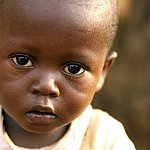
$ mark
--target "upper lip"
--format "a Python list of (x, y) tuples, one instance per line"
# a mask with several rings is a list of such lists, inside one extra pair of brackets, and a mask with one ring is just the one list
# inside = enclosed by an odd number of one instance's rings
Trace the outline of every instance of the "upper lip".
[(41, 105), (39, 104), (34, 106), (26, 113), (35, 112), (47, 113), (51, 114), (56, 115), (54, 109), (52, 107), (45, 105)]

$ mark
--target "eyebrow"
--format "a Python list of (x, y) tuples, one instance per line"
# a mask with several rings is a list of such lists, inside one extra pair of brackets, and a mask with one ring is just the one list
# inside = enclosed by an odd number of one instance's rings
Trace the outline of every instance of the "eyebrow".
[[(71, 51), (71, 52), (69, 51), (63, 54), (63, 58), (65, 58), (69, 60), (70, 59), (74, 60), (75, 61), (80, 61), (84, 63), (92, 64), (95, 63), (95, 59), (94, 56), (98, 54), (91, 51), (92, 52), (92, 56), (91, 53), (88, 52), (88, 49), (84, 48), (81, 50), (81, 53), (78, 52), (78, 53), (75, 51)], [(39, 52), (41, 51), (41, 49), (34, 47), (30, 45), (28, 45), (22, 44), (22, 46), (27, 52), (29, 51), (34, 54)]]
[(87, 61), (91, 63), (92, 63), (96, 62), (94, 60), (89, 53), (84, 53), (84, 56), (81, 52), (80, 54), (73, 52), (69, 52), (65, 54), (64, 57), (70, 59), (68, 58), (77, 59), (75, 58), (80, 59), (82, 60), (80, 61)]
[(22, 44), (22, 47), (26, 50), (35, 51), (39, 51), (41, 50), (37, 48), (32, 46), (29, 46)]

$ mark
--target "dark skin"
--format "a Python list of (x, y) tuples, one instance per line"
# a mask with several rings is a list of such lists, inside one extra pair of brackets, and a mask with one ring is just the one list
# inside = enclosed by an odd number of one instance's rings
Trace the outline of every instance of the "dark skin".
[[(91, 10), (97, 4), (87, 5), (77, 5), (74, 3), (52, 0), (53, 1), (44, 0), (38, 0), (38, 2), (33, 0), (19, 1), (21, 0), (14, 0), (11, 9), (6, 9), (5, 14), (7, 19), (3, 18), (4, 27), (2, 25), (0, 40), (0, 66), (1, 70), (0, 79), (0, 104), (2, 105), (4, 112), (4, 124), (7, 132), (11, 139), (16, 145), (31, 148), (41, 147), (50, 145), (59, 140), (64, 135), (68, 128), (70, 123), (81, 114), (91, 102), (95, 93), (101, 89), (108, 71), (112, 64), (116, 56), (113, 54), (108, 56), (107, 53), (109, 49), (106, 42), (108, 38), (109, 32), (107, 28), (109, 26), (109, 22), (106, 18), (109, 8), (107, 11), (107, 5), (102, 1), (101, 3), (104, 8), (100, 8), (98, 12)], [(50, 119), (46, 117), (35, 117), (35, 120), (27, 115), (35, 106), (46, 112), (47, 108), (48, 108), (54, 113), (55, 117)], [(97, 18), (97, 13), (102, 17)], [(6, 5), (10, 6), (8, 1)]]

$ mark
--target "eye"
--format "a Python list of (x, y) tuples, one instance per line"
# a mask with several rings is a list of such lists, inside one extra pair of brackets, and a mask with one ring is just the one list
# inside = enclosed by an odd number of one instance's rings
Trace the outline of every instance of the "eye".
[(74, 75), (80, 75), (80, 74), (84, 73), (85, 69), (80, 65), (79, 64), (75, 64), (71, 63), (73, 64), (69, 64), (64, 67), (64, 71), (69, 74)]
[(14, 55), (16, 56), (12, 56), (11, 59), (15, 65), (22, 67), (33, 67), (34, 65), (32, 60), (29, 56), (23, 55)]

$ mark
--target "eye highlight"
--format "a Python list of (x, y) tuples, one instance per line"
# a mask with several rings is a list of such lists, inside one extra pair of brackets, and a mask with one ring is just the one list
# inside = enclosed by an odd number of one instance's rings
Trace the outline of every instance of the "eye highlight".
[(29, 68), (34, 66), (33, 61), (30, 56), (23, 54), (16, 54), (10, 57), (10, 58), (15, 65), (20, 67)]
[(75, 63), (70, 63), (64, 66), (64, 72), (71, 75), (80, 75), (85, 72), (86, 69), (83, 67), (83, 65)]

